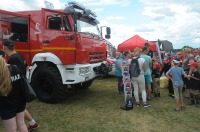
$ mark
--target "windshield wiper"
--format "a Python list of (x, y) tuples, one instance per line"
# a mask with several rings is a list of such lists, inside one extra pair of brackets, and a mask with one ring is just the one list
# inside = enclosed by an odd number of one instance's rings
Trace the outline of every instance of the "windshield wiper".
[(94, 34), (90, 32), (79, 32), (81, 33), (92, 36), (93, 38), (94, 36)]
[(93, 36), (100, 38), (100, 36), (94, 33), (93, 32)]

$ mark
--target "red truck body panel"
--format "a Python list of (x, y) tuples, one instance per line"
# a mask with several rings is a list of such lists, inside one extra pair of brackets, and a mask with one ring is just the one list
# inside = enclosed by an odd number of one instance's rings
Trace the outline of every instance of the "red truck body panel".
[[(14, 41), (16, 49), (16, 51), (23, 55), (29, 64), (31, 64), (32, 58), (38, 53), (50, 52), (56, 55), (61, 60), (64, 65), (71, 64), (77, 64), (92, 63), (104, 61), (106, 58), (106, 44), (105, 40), (101, 37), (97, 37), (84, 34), (75, 31), (74, 27), (74, 23), (73, 19), (71, 15), (63, 12), (64, 11), (45, 9), (42, 8), (41, 10), (33, 11), (22, 11), (17, 13), (6, 11), (0, 10), (0, 16), (4, 21), (6, 15), (7, 19), (9, 17), (17, 17), (24, 18), (27, 22), (27, 41), (23, 42), (19, 41)], [(69, 21), (71, 27), (71, 31), (58, 30), (48, 29), (48, 21), (50, 16), (55, 15), (53, 14), (58, 14), (62, 16), (65, 15)], [(5, 32), (12, 33), (12, 27), (10, 22), (0, 21), (0, 27), (1, 31), (0, 38), (0, 48), (2, 48), (2, 42), (4, 38), (2, 37)], [(70, 39), (71, 36), (74, 39)]]

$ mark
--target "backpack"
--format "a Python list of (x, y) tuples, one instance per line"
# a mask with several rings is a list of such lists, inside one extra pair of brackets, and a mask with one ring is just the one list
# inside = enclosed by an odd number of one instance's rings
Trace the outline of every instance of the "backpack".
[(141, 71), (139, 67), (139, 62), (138, 61), (139, 57), (135, 58), (134, 57), (131, 61), (130, 68), (130, 73), (131, 77), (138, 77), (139, 76)]

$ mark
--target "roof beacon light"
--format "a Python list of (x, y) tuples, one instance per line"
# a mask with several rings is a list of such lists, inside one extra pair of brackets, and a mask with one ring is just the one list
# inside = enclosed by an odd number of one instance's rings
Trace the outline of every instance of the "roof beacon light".
[(81, 10), (84, 17), (85, 16), (89, 16), (94, 18), (97, 17), (95, 13), (94, 12), (87, 8), (83, 5), (77, 2), (73, 1), (74, 2), (68, 2), (68, 4), (71, 8), (72, 7), (77, 10)]
[(50, 2), (46, 0), (44, 0), (44, 4), (47, 9), (54, 9), (54, 5)]

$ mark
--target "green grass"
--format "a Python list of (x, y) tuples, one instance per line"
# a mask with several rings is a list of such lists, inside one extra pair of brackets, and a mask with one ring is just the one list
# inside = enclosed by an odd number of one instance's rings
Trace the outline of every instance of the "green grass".
[[(69, 93), (66, 101), (59, 104), (48, 104), (40, 102), (37, 100), (33, 102), (28, 104), (27, 107), (30, 112), (39, 123), (41, 127), (34, 131), (37, 132), (105, 132), (118, 132), (157, 131), (168, 131), (177, 132), (181, 131), (186, 132), (200, 132), (200, 110), (194, 106), (188, 106), (188, 100), (185, 100), (186, 108), (184, 111), (178, 112), (174, 112), (173, 109), (175, 105), (174, 99), (169, 99), (167, 89), (161, 89), (161, 98), (153, 98), (151, 102), (152, 106), (151, 108), (135, 107), (130, 111), (124, 111), (119, 108), (124, 102), (124, 96), (117, 93), (117, 80), (114, 76), (106, 79), (100, 80), (95, 80), (91, 86), (88, 90), (80, 91), (75, 92), (77, 93)], [(0, 132), (4, 131), (2, 124), (0, 124)]]

